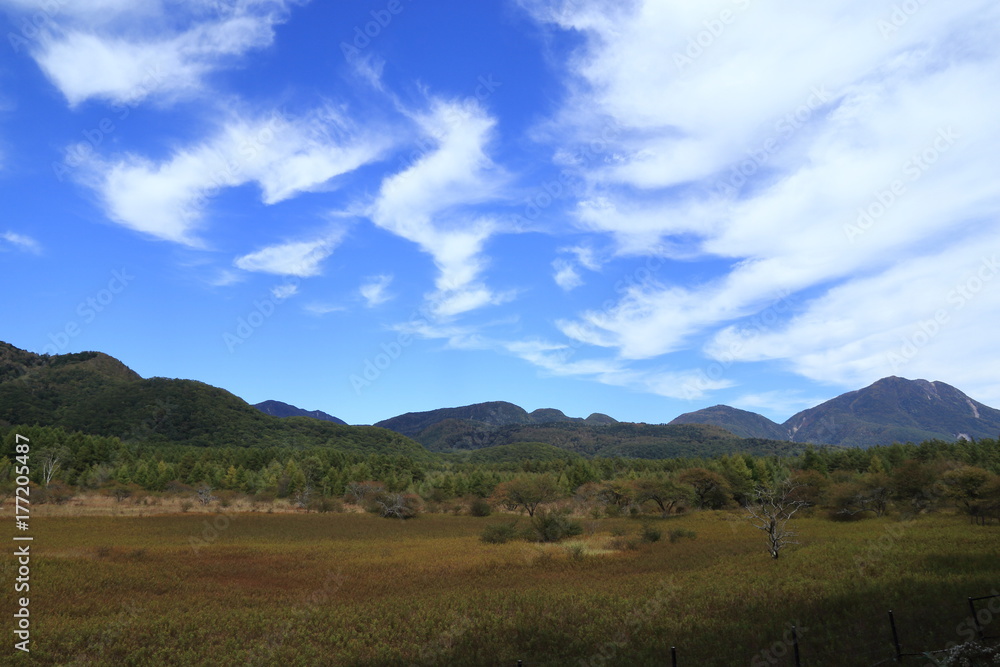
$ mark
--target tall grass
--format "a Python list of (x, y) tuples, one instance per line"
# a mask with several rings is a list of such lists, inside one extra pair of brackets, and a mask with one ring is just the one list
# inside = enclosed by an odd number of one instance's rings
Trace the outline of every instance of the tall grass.
[[(355, 514), (240, 515), (193, 551), (189, 538), (202, 536), (209, 516), (185, 514), (150, 517), (52, 517), (36, 522), (32, 579), (33, 664), (45, 665), (317, 665), (514, 665), (519, 658), (532, 665), (665, 664), (671, 644), (678, 647), (680, 665), (745, 665), (780, 642), (790, 623), (799, 626), (804, 664), (858, 667), (891, 656), (886, 610), (894, 609), (906, 651), (936, 649), (962, 639), (957, 629), (968, 613), (965, 598), (1000, 590), (1000, 529), (971, 526), (956, 516), (931, 516), (903, 524), (888, 518), (845, 524), (812, 517), (796, 521), (800, 543), (771, 560), (759, 531), (727, 514), (706, 512), (671, 520), (671, 528), (695, 531), (698, 539), (644, 543), (637, 549), (583, 557), (562, 546), (525, 543), (487, 544), (480, 541), (481, 518), (429, 515), (407, 522)], [(604, 519), (585, 540), (610, 539), (613, 531), (635, 533), (640, 526), (626, 519)]]

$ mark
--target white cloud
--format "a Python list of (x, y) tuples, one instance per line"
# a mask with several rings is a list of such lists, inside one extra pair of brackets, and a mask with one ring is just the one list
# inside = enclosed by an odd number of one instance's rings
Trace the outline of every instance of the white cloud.
[(41, 245), (34, 239), (25, 235), (11, 231), (0, 233), (0, 240), (6, 243), (0, 243), (0, 251), (4, 251), (12, 248), (23, 252), (27, 252), (38, 255), (41, 251)]
[(260, 272), (286, 276), (309, 277), (319, 275), (321, 271), (321, 264), (331, 254), (342, 239), (344, 233), (337, 231), (306, 241), (293, 241), (269, 246), (234, 259), (235, 266), (246, 271)]
[(584, 284), (582, 279), (575, 266), (570, 262), (561, 258), (557, 258), (552, 264), (554, 271), (553, 278), (557, 285), (564, 290), (569, 291)]
[(274, 298), (280, 301), (295, 295), (299, 292), (299, 288), (298, 284), (292, 283), (285, 283), (274, 287), (271, 289), (271, 293)]
[[(582, 245), (559, 249), (563, 255), (552, 262), (552, 266), (554, 270), (553, 279), (563, 290), (570, 291), (584, 284), (579, 268), (583, 268), (594, 272), (601, 268), (601, 263), (592, 247)], [(566, 253), (572, 257), (565, 257)]]
[(804, 397), (794, 390), (775, 390), (763, 392), (744, 394), (730, 401), (733, 407), (749, 411), (774, 415), (774, 420), (780, 424), (799, 411), (813, 407), (833, 397), (831, 396), (822, 398)]
[(387, 289), (393, 279), (393, 275), (384, 274), (371, 277), (364, 282), (359, 289), (360, 294), (364, 298), (366, 306), (370, 308), (383, 304), (391, 299), (392, 295), (388, 294)]
[(607, 358), (578, 358), (578, 348), (567, 344), (560, 344), (537, 340), (527, 340), (499, 343), (496, 346), (542, 369), (548, 374), (561, 377), (581, 377), (609, 385), (622, 387), (670, 398), (683, 399), (700, 399), (712, 391), (734, 386), (732, 381), (720, 379), (711, 379), (696, 369), (675, 370), (658, 367), (630, 368), (619, 360)]
[(348, 310), (343, 306), (326, 303), (311, 303), (304, 307), (306, 311), (314, 315), (321, 316), (336, 312), (342, 312)]
[(502, 228), (494, 218), (470, 212), (470, 207), (500, 198), (507, 175), (487, 156), (486, 147), (493, 135), (495, 122), (478, 103), (432, 100), (431, 110), (413, 116), (424, 136), (437, 144), (404, 170), (385, 179), (367, 215), (379, 226), (413, 242), (432, 257), (437, 268), (436, 290), (427, 297), (435, 315), (446, 318), (488, 305), (509, 300), (513, 295), (491, 291), (480, 279), (486, 263), (483, 253), (485, 243)]
[(752, 336), (741, 336), (734, 327), (726, 327), (713, 336), (705, 350), (711, 358), (750, 362), (777, 360), (787, 363), (799, 374), (814, 380), (846, 387), (861, 387), (887, 375), (946, 381), (992, 402), (1000, 398), (1000, 387), (989, 364), (981, 363), (992, 356), (993, 341), (982, 333), (1000, 327), (1000, 257), (988, 250), (1000, 247), (1000, 232), (990, 227), (957, 243), (922, 254), (919, 258), (846, 283), (829, 290), (787, 321), (754, 332)]
[(29, 50), (44, 73), (63, 94), (72, 107), (93, 98), (132, 105), (152, 95), (168, 98), (201, 90), (206, 75), (229, 64), (249, 51), (269, 46), (274, 40), (274, 27), (285, 20), (292, 2), (288, 0), (240, 0), (224, 3), (170, 3), (158, 1), (135, 3), (114, 1), (77, 3), (27, 2), (23, 0), (3, 0), (4, 4), (21, 11), (27, 21), (42, 17), (38, 36), (29, 44)]
[(82, 165), (81, 178), (99, 194), (111, 219), (128, 228), (170, 241), (195, 246), (204, 245), (199, 234), (209, 199), (221, 189), (255, 182), (260, 187), (264, 204), (274, 204), (301, 193), (329, 187), (333, 179), (379, 158), (389, 145), (389, 139), (358, 128), (340, 112), (328, 107), (298, 117), (286, 116), (276, 112), (268, 116), (244, 117), (234, 113), (213, 136), (195, 145), (179, 149), (168, 159), (158, 162), (130, 154), (109, 159), (97, 157)]
[[(588, 188), (575, 210), (579, 229), (612, 237), (620, 254), (669, 256), (695, 262), (691, 276), (628, 289), (615, 306), (558, 322), (563, 333), (579, 343), (609, 348), (624, 360), (655, 359), (672, 352), (689, 352), (709, 336), (708, 352), (717, 357), (736, 345), (738, 360), (781, 360), (808, 378), (853, 386), (889, 373), (885, 360), (888, 331), (897, 337), (918, 319), (913, 307), (926, 302), (927, 290), (951, 287), (938, 269), (979, 262), (978, 248), (999, 246), (983, 232), (1000, 214), (994, 167), (1000, 132), (990, 110), (1000, 105), (1000, 55), (993, 36), (1000, 25), (1000, 10), (993, 3), (925, 4), (894, 31), (885, 28), (891, 8), (856, 0), (823, 7), (720, 2), (712, 4), (644, 0), (624, 6), (601, 1), (525, 2), (540, 22), (583, 33), (587, 42), (571, 59), (570, 95), (562, 110), (536, 134), (554, 144), (556, 161), (580, 175)], [(911, 364), (948, 376), (945, 358), (970, 387), (998, 387), (979, 362), (983, 336), (955, 325), (954, 334), (940, 334)], [(748, 341), (738, 337), (735, 322), (769, 311), (781, 324), (793, 311), (773, 312), (789, 292), (809, 316)], [(980, 324), (988, 329), (1000, 326), (1000, 310), (985, 309)], [(911, 268), (921, 279), (894, 280), (894, 267)], [(725, 8), (732, 12), (714, 35), (706, 31)], [(978, 236), (979, 245), (962, 240)]]

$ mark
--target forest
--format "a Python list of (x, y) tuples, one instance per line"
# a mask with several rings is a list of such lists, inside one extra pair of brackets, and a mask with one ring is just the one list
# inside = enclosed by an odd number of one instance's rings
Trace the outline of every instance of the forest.
[(285, 499), (299, 508), (327, 511), (349, 496), (362, 483), (389, 493), (408, 495), (424, 512), (468, 513), (478, 499), (503, 504), (503, 491), (512, 480), (543, 479), (551, 489), (546, 500), (569, 502), (578, 510), (615, 516), (679, 513), (689, 509), (722, 509), (745, 505), (756, 490), (784, 483), (794, 486), (796, 497), (811, 506), (825, 508), (836, 518), (882, 516), (891, 506), (906, 514), (951, 507), (984, 524), (1000, 517), (1000, 444), (995, 440), (945, 442), (940, 440), (866, 448), (808, 447), (799, 455), (785, 456), (735, 453), (712, 457), (658, 459), (583, 456), (541, 443), (523, 443), (418, 457), (396, 454), (369, 453), (332, 446), (292, 447), (211, 447), (130, 441), (67, 431), (59, 427), (20, 426), (3, 429), (0, 463), (0, 489), (6, 497), (13, 488), (16, 468), (15, 433), (31, 439), (30, 472), (34, 502), (65, 503), (79, 493), (103, 493), (121, 500), (150, 494), (243, 496), (263, 502)]

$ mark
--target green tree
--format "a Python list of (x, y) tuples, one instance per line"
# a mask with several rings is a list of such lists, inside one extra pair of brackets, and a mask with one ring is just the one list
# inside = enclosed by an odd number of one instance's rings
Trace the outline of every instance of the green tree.
[(721, 509), (731, 502), (732, 497), (728, 483), (724, 477), (718, 473), (709, 470), (705, 468), (698, 467), (684, 470), (677, 477), (678, 481), (689, 485), (693, 488), (696, 505), (702, 509)]
[(541, 475), (522, 475), (498, 485), (494, 493), (499, 501), (515, 508), (520, 507), (527, 511), (530, 517), (534, 517), (535, 512), (541, 504), (552, 502), (562, 496), (561, 490), (555, 479), (549, 474)]
[(978, 523), (984, 523), (998, 502), (996, 496), (1000, 494), (1000, 482), (994, 474), (984, 469), (973, 466), (962, 466), (942, 474), (939, 487), (942, 496), (951, 500), (961, 510), (970, 516), (971, 520)]
[(644, 477), (632, 481), (631, 485), (637, 503), (653, 502), (659, 509), (662, 515), (666, 516), (676, 509), (692, 502), (694, 495), (694, 490), (690, 485), (680, 483), (670, 477), (660, 478)]

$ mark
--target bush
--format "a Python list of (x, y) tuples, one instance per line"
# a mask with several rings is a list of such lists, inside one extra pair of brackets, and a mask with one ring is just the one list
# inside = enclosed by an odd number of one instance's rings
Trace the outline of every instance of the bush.
[(976, 641), (972, 641), (949, 649), (943, 659), (937, 663), (943, 667), (971, 667), (981, 665), (1000, 665), (1000, 647), (989, 647)]
[(672, 529), (669, 533), (669, 540), (671, 543), (675, 543), (683, 538), (696, 539), (696, 532), (688, 529)]
[(572, 560), (583, 560), (586, 555), (586, 548), (584, 544), (580, 542), (571, 542), (563, 546)]
[(187, 512), (193, 508), (194, 502), (188, 499), (184, 499), (180, 504), (180, 508), (182, 512)]
[(419, 496), (413, 494), (385, 493), (373, 501), (374, 511), (384, 518), (393, 518), (406, 519), (415, 518), (423, 508), (422, 501)]
[(487, 500), (483, 498), (475, 498), (470, 505), (470, 515), (478, 517), (484, 517), (489, 516), (492, 512), (492, 508)]
[(323, 513), (332, 512), (343, 512), (344, 508), (342, 502), (336, 498), (323, 497), (314, 499), (309, 503), (308, 510)]
[(368, 508), (370, 503), (386, 493), (385, 487), (382, 482), (374, 481), (364, 481), (362, 482), (349, 482), (346, 486), (344, 497), (344, 501), (348, 503), (361, 505)]
[(648, 524), (643, 526), (641, 536), (644, 541), (649, 543), (658, 542), (661, 538), (661, 531)]
[(266, 490), (255, 494), (253, 497), (252, 502), (256, 503), (269, 504), (274, 503), (277, 498), (276, 492), (272, 490)]
[(232, 505), (236, 498), (237, 494), (229, 490), (219, 492), (216, 498), (218, 502), (219, 507), (224, 508), (228, 508)]
[(571, 520), (567, 515), (545, 512), (538, 512), (532, 519), (532, 526), (535, 532), (537, 541), (544, 542), (554, 542), (565, 538), (582, 534), (583, 526), (579, 521)]
[(485, 543), (494, 544), (502, 544), (512, 540), (517, 539), (521, 535), (517, 525), (517, 521), (490, 524), (485, 527), (481, 535), (481, 541)]
[(639, 550), (641, 543), (641, 539), (637, 536), (615, 536), (610, 542), (611, 548), (619, 551), (634, 550)]
[(51, 482), (48, 487), (43, 487), (31, 488), (31, 500), (37, 504), (43, 504), (47, 502), (52, 502), (58, 505), (64, 504), (73, 498), (75, 494), (72, 488), (60, 482)]

